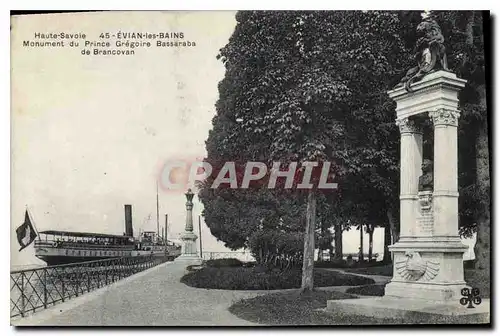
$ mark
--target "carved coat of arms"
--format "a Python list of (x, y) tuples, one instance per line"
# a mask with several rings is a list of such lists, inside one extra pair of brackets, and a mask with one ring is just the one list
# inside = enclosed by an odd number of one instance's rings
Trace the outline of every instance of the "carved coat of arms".
[(418, 252), (405, 252), (405, 258), (401, 260), (395, 262), (395, 267), (397, 272), (404, 280), (417, 281), (419, 280), (426, 281), (432, 280), (439, 272), (439, 263), (427, 260), (428, 261), (424, 260)]

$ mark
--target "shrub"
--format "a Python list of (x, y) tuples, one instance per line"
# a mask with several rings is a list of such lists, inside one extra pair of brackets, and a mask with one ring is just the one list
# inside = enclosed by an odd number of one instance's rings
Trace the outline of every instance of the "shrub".
[(342, 259), (342, 260), (322, 261), (317, 261), (314, 263), (314, 267), (321, 268), (343, 268), (347, 267), (347, 263), (346, 261)]
[(209, 267), (239, 267), (243, 266), (243, 262), (235, 258), (222, 258), (220, 259), (214, 259), (205, 261), (205, 265)]
[(379, 264), (379, 266), (363, 267), (353, 268), (348, 271), (352, 273), (371, 275), (378, 275), (387, 276), (391, 277), (393, 274), (393, 266), (391, 265), (383, 265)]
[(242, 266), (243, 267), (256, 267), (257, 265), (258, 264), (254, 261), (249, 261), (251, 262), (244, 262)]
[[(205, 268), (186, 274), (181, 278), (181, 282), (189, 286), (201, 288), (218, 289), (245, 290), (260, 290), (281, 289), (300, 288), (302, 271), (299, 269), (289, 269), (284, 271), (278, 270), (263, 270), (256, 267), (252, 268), (238, 267), (205, 267)], [(364, 277), (332, 271), (322, 270), (314, 270), (314, 284), (316, 287), (339, 286), (351, 286), (369, 284), (375, 283), (371, 278)]]
[(249, 241), (249, 247), (253, 256), (258, 264), (263, 265), (269, 268), (276, 267), (283, 269), (298, 267), (302, 264), (303, 250), (303, 233), (295, 232), (283, 232), (275, 230), (267, 231), (260, 230), (250, 236)]
[[(306, 325), (337, 325), (339, 319), (330, 312), (327, 313), (320, 311), (327, 306), (327, 301), (331, 300), (348, 299), (355, 298), (355, 296), (339, 292), (331, 291), (323, 291), (319, 290), (305, 293), (302, 293), (298, 290), (281, 293), (271, 293), (251, 298), (241, 300), (233, 304), (229, 309), (230, 312), (238, 317), (255, 323), (267, 325), (285, 325), (289, 326)], [(353, 325), (356, 321), (353, 317), (348, 315), (344, 320)]]
[(381, 266), (385, 265), (383, 262), (373, 261), (372, 262), (356, 263), (352, 260), (352, 256), (351, 258), (347, 257), (347, 260), (342, 260), (322, 261), (318, 261), (314, 263), (315, 267), (322, 268), (346, 268), (350, 269), (355, 268), (365, 268)]

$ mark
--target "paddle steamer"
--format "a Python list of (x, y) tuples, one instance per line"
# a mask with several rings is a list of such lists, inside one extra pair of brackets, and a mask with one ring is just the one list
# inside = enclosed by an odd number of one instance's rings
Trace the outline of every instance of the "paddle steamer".
[(75, 232), (54, 230), (40, 231), (39, 235), (35, 241), (35, 255), (49, 265), (65, 264), (97, 260), (101, 259), (149, 255), (157, 257), (164, 256), (168, 259), (172, 260), (180, 254), (180, 246), (172, 242), (168, 241), (164, 244), (160, 236), (153, 240), (150, 232), (144, 232), (137, 240), (132, 236), (85, 232)]

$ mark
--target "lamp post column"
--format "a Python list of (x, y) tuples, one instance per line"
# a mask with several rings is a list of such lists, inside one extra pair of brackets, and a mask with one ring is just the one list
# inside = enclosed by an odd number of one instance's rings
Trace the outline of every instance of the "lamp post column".
[(187, 200), (186, 205), (186, 216), (185, 229), (180, 238), (183, 242), (181, 254), (175, 261), (182, 262), (189, 262), (189, 264), (201, 264), (202, 260), (199, 256), (197, 252), (197, 246), (196, 241), (198, 237), (193, 231), (193, 218), (192, 214), (193, 206), (193, 201), (194, 193), (189, 188), (185, 195)]

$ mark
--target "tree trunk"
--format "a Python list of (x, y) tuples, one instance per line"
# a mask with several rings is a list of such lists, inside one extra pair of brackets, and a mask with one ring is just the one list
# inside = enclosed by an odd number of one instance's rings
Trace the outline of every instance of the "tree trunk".
[(367, 226), (369, 237), (369, 241), (368, 258), (368, 262), (371, 262), (373, 257), (373, 241), (374, 225), (369, 225)]
[(335, 255), (334, 257), (336, 261), (340, 261), (343, 260), (343, 254), (342, 235), (343, 231), (342, 230), (342, 223), (338, 222), (335, 226), (334, 238), (335, 240)]
[(314, 238), (315, 228), (316, 206), (316, 196), (314, 190), (310, 190), (308, 196), (306, 218), (306, 227), (304, 239), (304, 251), (302, 275), (301, 291), (309, 291), (313, 290), (313, 281), (314, 259), (314, 251), (315, 247)]
[(359, 253), (358, 262), (360, 262), (360, 263), (364, 261), (363, 241), (363, 226), (361, 223), (359, 228), (360, 232), (360, 244)]
[(385, 264), (388, 264), (392, 262), (391, 252), (389, 251), (389, 247), (392, 243), (391, 238), (391, 232), (389, 222), (387, 222), (385, 227), (384, 230), (384, 250), (383, 261), (381, 261)]
[(393, 213), (391, 209), (389, 208), (387, 211), (387, 216), (389, 224), (390, 230), (392, 236), (392, 240), (391, 244), (392, 244), (396, 243), (399, 239), (399, 233), (397, 229), (396, 224), (397, 223)]
[(475, 143), (476, 151), (476, 177), (477, 199), (479, 207), (475, 217), (477, 226), (476, 243), (474, 248), (475, 256), (475, 268), (489, 271), (490, 263), (490, 208), (491, 204), (490, 197), (490, 177), (489, 158), (488, 135), (488, 124), (485, 116), (479, 128)]
[[(476, 239), (476, 243), (474, 247), (475, 259), (475, 268), (489, 272), (490, 264), (490, 211), (491, 207), (490, 190), (490, 177), (488, 131), (486, 86), (483, 84), (477, 86), (476, 90), (479, 96), (479, 103), (482, 108), (484, 113), (481, 117), (477, 135), (475, 140), (476, 162), (476, 194), (476, 199), (478, 206), (475, 217), (477, 228)], [(468, 18), (465, 32), (466, 36), (466, 42), (470, 47), (474, 47), (474, 32), (473, 27), (475, 19), (475, 14), (473, 10)], [(483, 38), (482, 33), (479, 38)]]
[(320, 230), (318, 240), (318, 250), (317, 261), (323, 261), (323, 255), (324, 249), (323, 250), (325, 235), (324, 223), (320, 223)]

